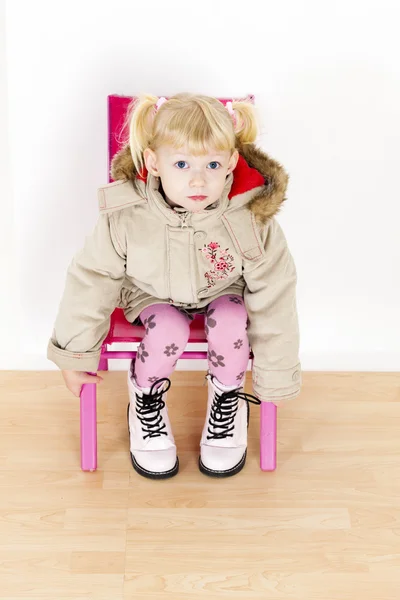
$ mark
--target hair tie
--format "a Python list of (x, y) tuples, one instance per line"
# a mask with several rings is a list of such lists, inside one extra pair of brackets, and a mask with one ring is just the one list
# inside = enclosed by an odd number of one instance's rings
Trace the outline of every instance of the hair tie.
[(157, 113), (159, 109), (167, 100), (165, 97), (160, 97), (155, 107), (155, 112)]
[(230, 101), (229, 100), (226, 104), (226, 107), (229, 113), (232, 117), (234, 125), (235, 127), (236, 125), (236, 116), (234, 110), (232, 106), (232, 102)]

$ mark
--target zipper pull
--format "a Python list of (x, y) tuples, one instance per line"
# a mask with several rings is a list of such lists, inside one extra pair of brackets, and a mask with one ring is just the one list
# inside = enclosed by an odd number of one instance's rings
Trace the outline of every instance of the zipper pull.
[(181, 218), (181, 228), (189, 227), (188, 226), (186, 222), (186, 220), (188, 217), (189, 213), (187, 212), (188, 213), (184, 213)]

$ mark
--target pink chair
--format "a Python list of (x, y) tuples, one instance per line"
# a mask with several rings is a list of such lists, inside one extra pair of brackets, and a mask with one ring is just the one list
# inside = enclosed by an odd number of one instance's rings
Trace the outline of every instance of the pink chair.
[[(95, 471), (97, 467), (97, 425), (96, 402), (96, 384), (83, 384), (81, 392), (80, 402), (81, 470), (86, 471)], [(126, 320), (122, 308), (116, 308), (110, 318), (110, 328), (102, 346), (98, 370), (108, 371), (108, 359), (131, 359), (136, 357), (136, 351), (117, 351), (109, 350), (108, 346), (114, 343), (127, 343), (140, 342), (144, 335), (144, 326), (135, 326)], [(264, 471), (272, 471), (276, 470), (277, 426), (277, 408), (274, 403), (262, 402), (260, 406), (260, 468)], [(125, 114), (132, 97), (113, 95), (108, 97), (108, 129), (109, 133), (108, 162), (110, 167), (112, 158), (122, 144), (119, 138)], [(193, 351), (188, 346), (193, 343), (206, 343), (204, 328), (204, 315), (196, 315), (190, 326), (190, 335), (187, 348), (180, 358), (185, 359), (207, 359), (207, 351)], [(254, 103), (254, 96), (250, 95), (245, 99)], [(224, 104), (232, 98), (220, 99)], [(254, 358), (251, 352), (249, 359)], [(109, 182), (113, 181), (109, 175)]]

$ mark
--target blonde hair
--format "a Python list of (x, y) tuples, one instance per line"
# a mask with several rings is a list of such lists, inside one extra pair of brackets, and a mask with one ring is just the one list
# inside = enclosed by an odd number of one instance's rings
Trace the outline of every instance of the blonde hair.
[(225, 106), (217, 98), (189, 93), (179, 93), (171, 97), (156, 111), (156, 107), (159, 97), (148, 94), (143, 94), (133, 100), (129, 106), (127, 111), (123, 129), (129, 130), (129, 144), (133, 162), (137, 173), (141, 173), (144, 166), (143, 152), (147, 147), (154, 151), (164, 144), (169, 145), (176, 149), (184, 146), (188, 147), (188, 152), (196, 156), (207, 154), (211, 148), (220, 151), (230, 150), (232, 154), (237, 146), (253, 143), (258, 135), (258, 117), (253, 104), (247, 101), (233, 101), (232, 106), (236, 119), (236, 125)]

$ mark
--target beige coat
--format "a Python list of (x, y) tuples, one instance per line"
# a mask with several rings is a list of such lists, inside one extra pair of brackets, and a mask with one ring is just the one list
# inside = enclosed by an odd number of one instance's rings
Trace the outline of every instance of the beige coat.
[(274, 216), (285, 199), (288, 176), (282, 166), (252, 144), (238, 148), (240, 157), (236, 168), (227, 178), (220, 200), (201, 213), (191, 213), (181, 208), (171, 209), (159, 191), (160, 180), (149, 173), (142, 179), (136, 173), (127, 146), (113, 158), (111, 174), (115, 181), (98, 189), (99, 216), (93, 232), (87, 237), (83, 248), (74, 256), (67, 272), (65, 288), (46, 355), (60, 368), (97, 372), (101, 346), (109, 330), (111, 314), (116, 307), (123, 308), (126, 319), (133, 323), (145, 307), (158, 302), (168, 303), (190, 312), (202, 312), (211, 301), (224, 294), (235, 293), (243, 295), (249, 319), (248, 336), (254, 354), (253, 371), (253, 391), (261, 400), (278, 402), (298, 395), (301, 383), (301, 368), (299, 360), (299, 333), (296, 303), (296, 268), (281, 228)]

